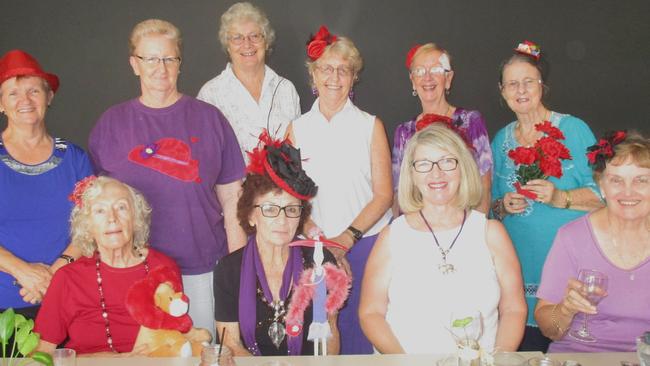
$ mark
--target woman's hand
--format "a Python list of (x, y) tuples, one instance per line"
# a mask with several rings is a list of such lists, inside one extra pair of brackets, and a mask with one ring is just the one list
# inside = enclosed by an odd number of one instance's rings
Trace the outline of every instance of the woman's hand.
[(328, 247), (328, 249), (334, 256), (337, 261), (339, 267), (343, 268), (348, 275), (352, 275), (351, 269), (349, 263), (345, 257), (350, 248), (354, 245), (354, 241), (351, 235), (346, 231), (337, 236), (332, 238), (328, 238), (328, 239), (344, 246), (349, 249), (346, 251), (340, 248), (332, 247)]
[[(572, 317), (579, 312), (590, 314), (596, 314), (597, 312), (596, 306), (592, 304), (590, 300), (586, 297), (586, 293), (583, 289), (584, 286), (582, 282), (572, 278), (568, 282), (564, 298), (558, 305), (558, 311), (562, 311), (563, 313)], [(606, 295), (604, 292), (600, 295)], [(598, 291), (602, 291), (599, 288)]]
[(27, 263), (25, 262), (20, 266), (11, 274), (16, 278), (17, 284), (21, 286), (20, 294), (25, 302), (35, 304), (41, 301), (49, 285), (52, 276), (47, 265), (40, 263)]
[(503, 199), (503, 204), (505, 211), (509, 214), (515, 214), (522, 213), (528, 206), (528, 202), (526, 201), (526, 197), (518, 193), (514, 192), (506, 192)]
[(555, 185), (551, 182), (547, 180), (541, 179), (535, 179), (527, 182), (522, 188), (532, 192), (537, 195), (536, 201), (546, 204), (550, 205), (554, 198), (554, 194), (557, 192)]

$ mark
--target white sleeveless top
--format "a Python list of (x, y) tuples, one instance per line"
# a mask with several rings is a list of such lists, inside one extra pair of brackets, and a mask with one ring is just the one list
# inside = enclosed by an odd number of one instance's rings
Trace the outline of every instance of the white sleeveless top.
[[(389, 244), (391, 261), (390, 266), (391, 276), (388, 292), (389, 301), (386, 320), (405, 351), (410, 354), (433, 353), (454, 353), (457, 349), (454, 340), (447, 327), (451, 327), (452, 316), (479, 310), (483, 318), (483, 333), (479, 341), (483, 349), (490, 350), (494, 348), (498, 322), (498, 307), (500, 296), (500, 289), (491, 254), (486, 243), (487, 221), (483, 213), (472, 211), (468, 215), (464, 227), (455, 244), (447, 256), (447, 263), (454, 265), (456, 272), (449, 274), (442, 274), (437, 267), (443, 261), (430, 231), (417, 231), (410, 227), (403, 215), (393, 221), (390, 227)], [(442, 249), (447, 249), (461, 226), (448, 230), (435, 232)]]
[[(348, 227), (372, 198), (371, 165), (371, 141), (376, 117), (358, 109), (349, 99), (344, 106), (329, 122), (319, 110), (319, 99), (317, 99), (310, 110), (293, 123), (294, 142), (301, 151), (305, 172), (318, 184), (318, 193), (312, 201), (312, 219), (324, 232), (327, 237), (339, 235)], [(387, 210), (380, 220), (366, 232), (365, 237), (376, 234), (389, 222), (391, 212)]]

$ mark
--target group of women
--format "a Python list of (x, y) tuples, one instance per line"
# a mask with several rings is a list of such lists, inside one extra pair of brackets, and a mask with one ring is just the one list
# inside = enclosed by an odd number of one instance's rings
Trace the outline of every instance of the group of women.
[[(462, 308), (481, 313), (483, 331), (478, 343), (485, 350), (545, 350), (553, 339), (552, 350), (633, 350), (635, 336), (650, 328), (650, 291), (642, 285), (650, 276), (650, 139), (638, 134), (620, 132), (597, 141), (586, 123), (577, 118), (549, 110), (543, 101), (547, 90), (539, 49), (527, 43), (501, 65), (499, 86), (503, 98), (516, 117), (489, 141), (485, 121), (479, 111), (453, 106), (447, 99), (454, 75), (449, 52), (433, 43), (416, 46), (407, 54), (406, 68), (422, 109), (396, 128), (392, 156), (382, 120), (356, 107), (350, 95), (364, 63), (353, 41), (321, 27), (307, 44), (307, 69), (316, 98), (310, 111), (300, 115), (299, 97), (293, 84), (264, 64), (275, 37), (266, 15), (250, 3), (236, 3), (222, 15), (218, 38), (230, 61), (223, 72), (203, 86), (196, 100), (176, 88), (182, 59), (181, 31), (169, 22), (152, 18), (135, 25), (129, 40), (129, 62), (141, 85), (140, 96), (112, 107), (100, 117), (89, 138), (90, 159), (78, 146), (48, 135), (44, 118), (60, 82), (55, 75), (45, 72), (33, 57), (22, 51), (9, 51), (0, 61), (0, 110), (8, 119), (0, 141), (0, 309), (13, 308), (35, 319), (43, 350), (50, 351), (67, 339), (67, 345), (86, 355), (117, 355), (148, 354), (147, 345), (133, 349), (138, 327), (123, 304), (126, 290), (156, 266), (167, 266), (177, 274), (190, 301), (190, 314), (197, 328), (226, 330), (223, 342), (237, 355), (310, 354), (314, 349), (306, 334), (312, 319), (307, 314), (298, 332), (284, 325), (301, 273), (314, 266), (314, 251), (288, 246), (298, 235), (325, 238), (336, 245), (324, 251), (324, 261), (344, 268), (352, 276), (350, 295), (340, 312), (327, 312), (329, 353), (447, 353), (457, 349), (449, 330), (451, 314)], [(510, 157), (519, 148), (537, 152), (541, 143), (555, 144), (557, 160), (553, 176), (521, 181), (521, 165)], [(575, 277), (584, 268), (600, 270), (609, 276), (607, 295), (596, 307)], [(588, 314), (597, 342), (583, 344), (566, 333), (583, 320), (578, 314)], [(539, 152), (527, 163), (549, 164)], [(196, 340), (209, 340), (200, 331)]]

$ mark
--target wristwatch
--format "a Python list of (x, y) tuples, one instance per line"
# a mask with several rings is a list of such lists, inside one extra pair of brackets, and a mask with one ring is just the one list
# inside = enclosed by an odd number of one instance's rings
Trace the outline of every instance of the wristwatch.
[(362, 239), (363, 237), (363, 232), (354, 227), (355, 226), (350, 225), (347, 229), (352, 235), (354, 237), (355, 241), (356, 242)]

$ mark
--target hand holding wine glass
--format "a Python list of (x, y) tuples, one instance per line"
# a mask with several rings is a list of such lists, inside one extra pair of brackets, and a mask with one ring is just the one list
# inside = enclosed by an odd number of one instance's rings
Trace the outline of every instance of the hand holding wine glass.
[[(581, 269), (578, 276), (578, 279), (582, 284), (579, 295), (588, 301), (592, 306), (596, 306), (607, 294), (608, 278), (606, 274), (595, 270)], [(580, 329), (573, 330), (568, 334), (577, 340), (590, 343), (596, 341), (596, 338), (589, 333), (588, 326), (588, 315), (585, 311), (583, 314), (584, 318)]]

